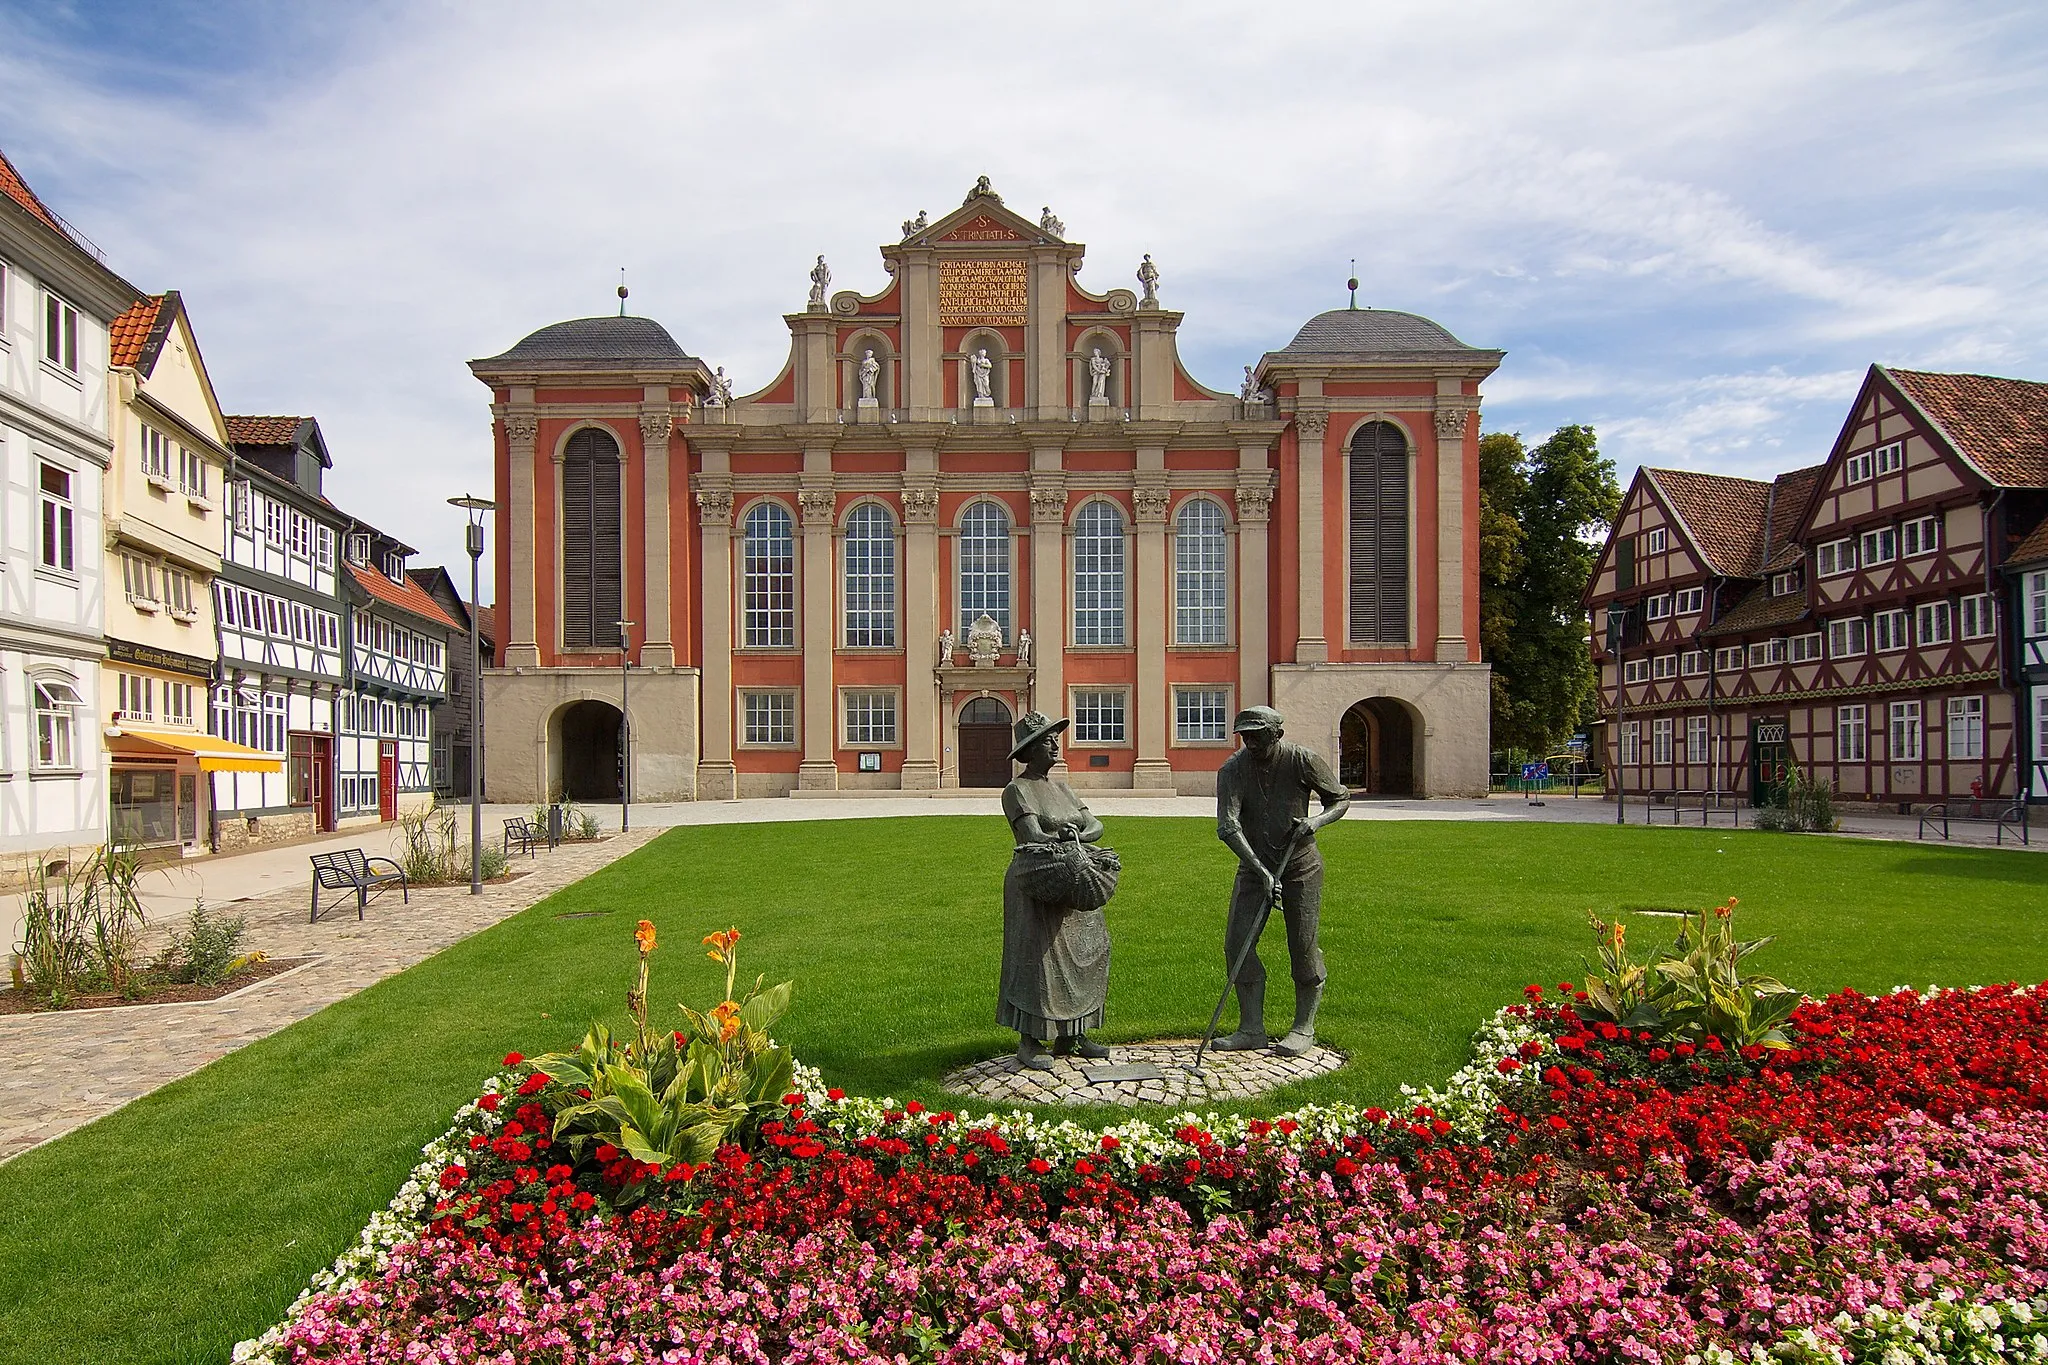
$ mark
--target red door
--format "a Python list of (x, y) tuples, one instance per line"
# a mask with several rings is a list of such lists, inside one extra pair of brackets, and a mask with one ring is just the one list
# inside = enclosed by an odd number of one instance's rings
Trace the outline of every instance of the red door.
[(379, 753), (379, 802), (380, 818), (387, 821), (396, 819), (397, 806), (398, 767), (396, 742), (380, 740)]
[(334, 796), (332, 767), (333, 739), (327, 736), (315, 736), (313, 740), (310, 759), (313, 803), (316, 817), (316, 829), (320, 832), (332, 832), (335, 828)]

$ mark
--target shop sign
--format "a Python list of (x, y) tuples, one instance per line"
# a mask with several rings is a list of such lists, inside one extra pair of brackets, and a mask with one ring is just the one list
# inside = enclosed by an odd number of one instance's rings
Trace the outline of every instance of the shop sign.
[(210, 680), (214, 671), (214, 661), (155, 647), (108, 638), (108, 658), (113, 662)]

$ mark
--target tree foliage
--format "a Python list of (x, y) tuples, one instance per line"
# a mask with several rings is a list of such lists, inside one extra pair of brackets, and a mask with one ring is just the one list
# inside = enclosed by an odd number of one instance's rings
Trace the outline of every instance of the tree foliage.
[(1492, 725), (1494, 747), (1550, 753), (1593, 713), (1595, 677), (1586, 642), (1589, 625), (1581, 599), (1622, 496), (1612, 462), (1600, 454), (1592, 427), (1568, 424), (1531, 450), (1517, 433), (1487, 432), (1480, 441), (1481, 505), (1481, 649), (1493, 668)]

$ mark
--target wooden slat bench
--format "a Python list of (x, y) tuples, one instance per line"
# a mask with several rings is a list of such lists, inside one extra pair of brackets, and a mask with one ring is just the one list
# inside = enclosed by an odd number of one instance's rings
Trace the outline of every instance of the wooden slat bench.
[[(366, 856), (360, 848), (310, 855), (313, 871), (312, 900), (310, 922), (317, 922), (320, 917), (319, 894), (322, 888), (333, 890), (354, 890), (357, 899), (359, 920), (363, 919), (368, 901), (395, 885), (401, 890), (404, 901), (409, 905), (409, 885), (402, 869), (392, 859)], [(378, 870), (377, 864), (382, 864), (388, 871)]]

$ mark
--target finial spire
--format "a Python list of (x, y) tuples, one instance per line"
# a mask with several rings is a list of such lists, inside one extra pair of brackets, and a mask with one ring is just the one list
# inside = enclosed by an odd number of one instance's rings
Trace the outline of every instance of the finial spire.
[(620, 282), (616, 289), (616, 293), (619, 300), (619, 316), (623, 318), (626, 314), (626, 302), (629, 292), (625, 282), (625, 269), (622, 265), (620, 269)]
[(1356, 310), (1358, 306), (1356, 297), (1359, 286), (1359, 281), (1356, 275), (1356, 262), (1354, 257), (1350, 262), (1350, 276), (1347, 281), (1347, 286), (1350, 293), (1349, 309)]

